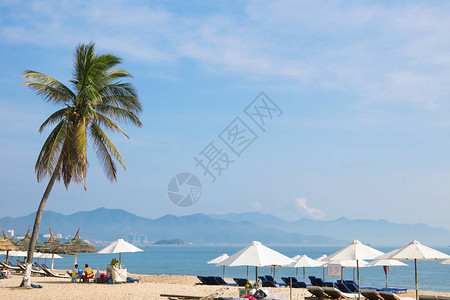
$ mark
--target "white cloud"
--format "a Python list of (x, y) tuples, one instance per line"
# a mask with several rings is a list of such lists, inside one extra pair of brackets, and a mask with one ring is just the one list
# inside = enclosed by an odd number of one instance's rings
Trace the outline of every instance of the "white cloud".
[(307, 205), (307, 200), (304, 198), (296, 198), (295, 201), (296, 206), (298, 210), (301, 214), (305, 214), (309, 217), (311, 217), (315, 219), (322, 219), (326, 216), (325, 215), (320, 209), (309, 207)]

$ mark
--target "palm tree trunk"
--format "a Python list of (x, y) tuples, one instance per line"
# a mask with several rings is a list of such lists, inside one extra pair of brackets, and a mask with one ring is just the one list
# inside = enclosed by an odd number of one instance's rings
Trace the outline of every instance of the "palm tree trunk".
[(61, 159), (62, 156), (60, 156), (59, 160), (50, 180), (46, 188), (36, 213), (35, 221), (28, 250), (27, 254), (26, 267), (21, 285), (19, 286), (31, 287), (31, 273), (33, 257), (34, 252), (37, 239), (42, 216), (46, 203), (51, 191), (55, 181), (59, 173), (60, 165), (62, 160)]

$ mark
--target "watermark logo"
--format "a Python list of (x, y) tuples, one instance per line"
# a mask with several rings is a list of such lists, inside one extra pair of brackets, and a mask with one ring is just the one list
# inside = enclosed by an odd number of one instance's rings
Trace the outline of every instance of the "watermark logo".
[[(209, 178), (212, 183), (216, 182), (241, 156), (244, 152), (255, 140), (259, 138), (257, 132), (264, 133), (268, 124), (283, 114), (283, 112), (278, 105), (262, 91), (256, 98), (245, 107), (242, 114), (235, 117), (218, 135), (218, 139), (210, 141), (194, 158), (196, 168), (200, 168), (203, 175)], [(201, 196), (202, 190), (201, 184), (199, 179), (190, 173), (181, 173), (172, 178), (168, 187), (168, 195), (170, 200), (176, 205), (182, 207), (190, 206), (197, 202)], [(249, 119), (254, 122), (248, 122)]]
[(202, 188), (200, 180), (194, 175), (189, 173), (180, 173), (173, 177), (170, 181), (168, 185), (168, 196), (171, 201), (176, 205), (182, 207), (187, 207), (191, 206), (196, 203), (199, 199), (202, 192)]

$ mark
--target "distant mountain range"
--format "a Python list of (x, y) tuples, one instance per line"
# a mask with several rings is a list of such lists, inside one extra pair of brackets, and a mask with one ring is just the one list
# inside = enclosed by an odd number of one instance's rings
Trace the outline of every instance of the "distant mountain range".
[[(195, 244), (218, 243), (246, 244), (253, 240), (258, 240), (266, 244), (274, 243), (281, 244), (344, 244), (354, 239), (358, 239), (366, 243), (381, 245), (402, 245), (416, 239), (424, 243), (432, 245), (450, 245), (450, 232), (441, 228), (433, 228), (423, 224), (398, 224), (389, 222), (385, 220), (350, 220), (345, 218), (329, 221), (302, 219), (292, 222), (287, 221), (268, 214), (261, 214), (256, 212), (235, 214), (214, 215), (196, 214), (178, 217), (173, 215), (168, 215), (155, 219), (144, 218), (120, 209), (112, 209), (100, 208), (95, 210), (78, 212), (70, 215), (65, 215), (51, 211), (45, 211), (42, 220), (40, 234), (47, 234), (47, 227), (51, 227), (54, 232), (66, 235), (74, 235), (77, 229), (81, 227), (80, 236), (85, 239), (101, 242), (111, 241), (120, 238), (125, 238), (136, 243), (166, 239), (181, 239), (186, 242), (191, 242)], [(33, 225), (35, 213), (17, 218), (5, 217), (0, 219), (0, 227), (7, 230), (14, 229), (17, 235), (25, 233), (29, 225)]]

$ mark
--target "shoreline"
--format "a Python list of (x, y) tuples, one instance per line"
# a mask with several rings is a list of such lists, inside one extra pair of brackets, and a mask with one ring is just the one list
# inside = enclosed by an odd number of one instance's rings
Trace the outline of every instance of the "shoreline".
[[(71, 283), (70, 279), (55, 278), (49, 277), (32, 277), (32, 283), (43, 285), (43, 289), (30, 289), (18, 288), (22, 278), (22, 274), (13, 274), (12, 278), (0, 280), (0, 295), (5, 299), (60, 299), (65, 298), (88, 299), (168, 299), (160, 297), (160, 294), (173, 294), (205, 297), (212, 294), (220, 296), (238, 297), (238, 287), (230, 286), (216, 286), (196, 285), (199, 281), (196, 276), (184, 275), (162, 275), (134, 274), (130, 273), (129, 276), (133, 278), (140, 279), (140, 283), (113, 284), (85, 283)], [(293, 299), (298, 300), (302, 300), (311, 294), (305, 289), (293, 289)], [(289, 299), (289, 288), (273, 288), (273, 293), (279, 295), (284, 295), (285, 299)], [(420, 291), (420, 294), (429, 295), (433, 295), (450, 296), (450, 292)], [(400, 294), (401, 297), (408, 297), (415, 298), (415, 290), (408, 290), (406, 294)], [(58, 273), (65, 273), (65, 270), (54, 270)], [(224, 278), (228, 282), (233, 282), (231, 278)]]

